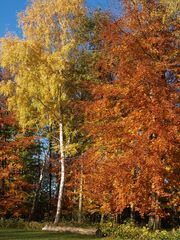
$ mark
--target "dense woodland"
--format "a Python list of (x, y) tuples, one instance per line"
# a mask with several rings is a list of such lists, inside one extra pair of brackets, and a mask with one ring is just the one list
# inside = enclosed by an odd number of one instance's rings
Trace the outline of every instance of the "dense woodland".
[(178, 226), (179, 188), (178, 184), (180, 155), (178, 134), (179, 94), (179, 55), (179, 18), (180, 2), (176, 0), (125, 0), (112, 2), (110, 10), (106, 12), (101, 9), (90, 11), (82, 0), (31, 0), (25, 11), (18, 14), (19, 24), (23, 33), (22, 39), (10, 33), (0, 40), (0, 171), (0, 218), (24, 218), (25, 220), (52, 221), (56, 224), (62, 220), (81, 222), (101, 222), (112, 221), (119, 224), (128, 219), (139, 224), (148, 224), (152, 230), (161, 226), (167, 228)]

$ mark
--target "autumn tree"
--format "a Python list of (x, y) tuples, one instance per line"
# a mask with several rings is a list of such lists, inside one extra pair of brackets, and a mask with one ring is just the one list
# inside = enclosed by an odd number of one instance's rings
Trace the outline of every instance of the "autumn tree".
[(27, 151), (34, 143), (34, 137), (29, 136), (25, 136), (23, 132), (18, 128), (15, 118), (12, 114), (7, 111), (6, 103), (6, 99), (1, 95), (0, 102), (0, 168), (1, 172), (0, 181), (0, 217), (11, 216), (18, 217), (22, 215), (28, 215), (28, 211), (29, 209), (27, 204), (29, 195), (29, 189), (32, 189), (32, 185), (25, 177), (24, 173), (26, 169), (25, 162), (23, 156), (23, 152)]
[[(12, 111), (13, 117), (6, 110), (1, 112), (2, 134), (0, 139), (1, 147), (1, 160), (2, 175), (1, 182), (3, 192), (1, 205), (4, 209), (7, 201), (5, 194), (16, 193), (25, 187), (25, 181), (29, 177), (33, 184), (39, 180), (33, 195), (31, 215), (35, 212), (38, 196), (47, 195), (49, 185), (49, 200), (52, 196), (51, 190), (52, 176), (56, 177), (57, 201), (57, 209), (54, 223), (58, 223), (62, 209), (63, 197), (66, 201), (66, 209), (77, 209), (79, 223), (82, 218), (82, 205), (88, 213), (99, 213), (102, 217), (106, 214), (111, 214), (114, 218), (125, 209), (130, 208), (132, 217), (135, 210), (142, 216), (149, 215), (151, 220), (152, 228), (156, 228), (161, 217), (165, 215), (166, 209), (172, 206), (177, 212), (178, 199), (177, 195), (178, 189), (178, 158), (179, 154), (177, 133), (178, 93), (178, 19), (178, 1), (166, 1), (124, 0), (122, 6), (123, 12), (120, 17), (120, 9), (115, 19), (108, 13), (104, 14), (99, 10), (91, 14), (86, 12), (82, 0), (31, 0), (25, 11), (19, 14), (19, 23), (24, 35), (22, 39), (10, 34), (1, 39), (1, 48), (0, 65), (10, 73), (1, 83), (0, 90), (7, 98), (8, 110)], [(14, 117), (18, 120), (19, 125), (25, 130), (31, 126), (47, 143), (47, 157), (43, 164), (42, 156), (38, 159), (40, 171), (33, 175), (26, 173), (22, 181), (16, 186), (13, 181), (16, 177), (15, 172), (12, 179), (12, 168), (11, 163), (16, 164), (17, 174), (17, 179), (22, 179), (24, 168), (32, 166), (27, 158), (32, 154), (34, 161), (33, 149), (27, 151), (28, 141), (22, 135), (14, 132)], [(20, 204), (14, 199), (13, 206), (7, 204), (11, 208)], [(42, 180), (44, 173), (49, 174), (46, 180)], [(21, 196), (25, 200), (24, 189)], [(16, 215), (20, 213), (13, 210)], [(8, 185), (7, 191), (3, 190)], [(66, 195), (62, 194), (66, 189)]]
[(66, 105), (68, 102), (68, 90), (71, 84), (64, 75), (64, 69), (66, 69), (72, 53), (77, 48), (76, 35), (76, 29), (84, 13), (83, 3), (81, 0), (67, 1), (60, 1), (56, 0), (50, 1), (45, 0), (41, 1), (31, 1), (29, 5), (25, 11), (19, 15), (19, 21), (24, 35), (24, 39), (20, 39), (14, 36), (10, 36), (1, 40), (1, 53), (2, 51), (1, 62), (2, 66), (8, 68), (11, 74), (15, 76), (15, 80), (3, 85), (3, 91), (8, 97), (9, 108), (15, 112), (21, 126), (38, 126), (53, 125), (56, 132), (54, 136), (57, 140), (57, 144), (60, 157), (61, 171), (57, 209), (55, 220), (55, 224), (59, 221), (60, 213), (62, 206), (62, 200), (64, 184), (65, 171), (64, 167), (65, 155), (65, 150), (64, 146), (66, 139), (64, 139), (64, 128), (66, 124), (66, 112), (68, 112)]
[(178, 32), (177, 18), (173, 18), (170, 22), (164, 21), (166, 7), (155, 1), (124, 1), (124, 12), (122, 17), (108, 24), (103, 34), (104, 54), (99, 64), (101, 68), (101, 79), (90, 87), (93, 99), (87, 103), (85, 127), (92, 139), (92, 144), (83, 160), (86, 167), (87, 187), (91, 192), (94, 200), (104, 212), (117, 213), (130, 206), (141, 214), (150, 214), (154, 229), (159, 218), (164, 214), (161, 199), (165, 198), (168, 203), (172, 193), (167, 190), (169, 185), (177, 189), (177, 172), (178, 165), (176, 156), (177, 152), (177, 114), (178, 110), (177, 103), (177, 60), (178, 42), (176, 37)]
[[(81, 46), (71, 59), (70, 70), (71, 73), (69, 77), (73, 78), (74, 88), (71, 94), (73, 93), (72, 99), (71, 103), (70, 103), (74, 118), (72, 124), (76, 133), (75, 137), (78, 144), (76, 155), (73, 157), (72, 162), (68, 168), (70, 172), (70, 176), (67, 181), (69, 198), (70, 196), (72, 198), (71, 203), (72, 211), (77, 213), (77, 219), (79, 223), (82, 222), (83, 216), (89, 209), (87, 197), (86, 191), (84, 187), (84, 168), (83, 164), (82, 157), (86, 151), (91, 141), (88, 134), (83, 128), (85, 116), (86, 101), (90, 101), (92, 98), (91, 93), (89, 88), (91, 84), (98, 81), (100, 77), (100, 74), (97, 68), (97, 64), (101, 56), (103, 48), (101, 40), (103, 40), (99, 36), (99, 32), (101, 32), (105, 24), (108, 20), (110, 16), (106, 13), (104, 13), (100, 10), (98, 10), (93, 12), (89, 12), (83, 19), (79, 27), (78, 32), (78, 36), (81, 42)], [(74, 215), (73, 217), (75, 220), (76, 218)], [(71, 131), (73, 129), (71, 126)]]

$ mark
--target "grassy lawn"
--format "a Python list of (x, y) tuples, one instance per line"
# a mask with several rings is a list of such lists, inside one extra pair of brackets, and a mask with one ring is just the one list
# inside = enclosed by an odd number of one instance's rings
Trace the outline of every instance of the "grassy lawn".
[(88, 240), (95, 239), (93, 240), (98, 239), (92, 236), (84, 236), (76, 234), (68, 233), (59, 233), (53, 232), (35, 231), (31, 231), (15, 229), (0, 229), (0, 240), (40, 240), (81, 240), (86, 239)]

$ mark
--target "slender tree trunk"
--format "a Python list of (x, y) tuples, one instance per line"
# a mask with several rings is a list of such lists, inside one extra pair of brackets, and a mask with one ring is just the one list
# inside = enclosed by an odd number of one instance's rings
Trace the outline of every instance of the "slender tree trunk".
[(59, 222), (60, 218), (61, 211), (62, 207), (62, 201), (64, 185), (65, 175), (65, 161), (64, 150), (63, 133), (63, 125), (62, 120), (59, 125), (59, 143), (60, 157), (61, 171), (61, 175), (59, 189), (58, 197), (57, 208), (56, 214), (54, 222), (54, 224), (57, 224)]
[(130, 205), (130, 219), (131, 223), (134, 223), (135, 221), (135, 216), (134, 209), (134, 205), (132, 202)]
[(154, 202), (152, 202), (152, 208), (154, 213), (149, 217), (149, 220), (148, 225), (150, 229), (154, 231), (158, 229), (160, 229), (161, 225), (160, 217), (159, 216), (157, 212), (158, 208), (158, 197), (157, 193), (152, 193), (152, 197), (154, 198)]
[(49, 156), (48, 171), (48, 178), (49, 186), (49, 190), (48, 194), (49, 192), (48, 207), (48, 218), (50, 221), (51, 217), (51, 211), (52, 205), (51, 207), (52, 195), (52, 164), (51, 160), (52, 156), (52, 124), (49, 124), (49, 130), (48, 128), (49, 138), (49, 144), (48, 148)]
[(101, 213), (100, 224), (100, 225), (104, 223), (104, 213)]
[(152, 217), (152, 214), (149, 218), (148, 226), (151, 230), (155, 231), (155, 230), (159, 229), (161, 224), (159, 215), (155, 214), (157, 215), (153, 215)]
[[(49, 199), (48, 203), (49, 207), (48, 205), (49, 212), (48, 210), (49, 219), (51, 216), (51, 203), (52, 199), (51, 201), (52, 197), (52, 174), (49, 172)], [(49, 171), (50, 171), (51, 171), (52, 167), (51, 161), (49, 164)]]
[(32, 220), (35, 212), (38, 199), (40, 190), (41, 189), (42, 179), (43, 181), (44, 171), (46, 166), (47, 160), (47, 156), (45, 156), (45, 159), (41, 168), (39, 178), (38, 184), (35, 192), (35, 196), (34, 197), (32, 206), (29, 218), (29, 220)]
[(114, 223), (117, 224), (118, 222), (118, 214), (116, 212), (114, 218)]
[[(1, 183), (1, 187), (0, 185), (1, 189), (1, 194), (4, 195), (5, 194), (5, 190), (6, 186), (5, 178), (2, 178)], [(6, 159), (7, 161), (6, 157), (5, 160), (1, 161), (1, 165), (2, 169), (5, 169), (7, 165)]]
[(49, 179), (49, 194), (48, 209), (48, 216), (50, 220), (51, 217), (51, 206), (52, 190), (52, 172), (51, 174), (52, 168), (51, 158), (52, 156), (52, 141), (53, 140), (49, 139), (49, 165), (48, 169), (49, 173), (48, 171)]
[(161, 225), (161, 221), (159, 215), (156, 214), (155, 217), (155, 229), (154, 230), (160, 229)]
[[(76, 202), (78, 200), (76, 199), (77, 193), (77, 189), (75, 186), (73, 189), (72, 202)], [(71, 213), (72, 215), (71, 214), (71, 219), (73, 222), (76, 218), (77, 220), (77, 215), (78, 215), (76, 210), (75, 212), (73, 208)]]
[(80, 186), (79, 199), (78, 214), (78, 223), (81, 223), (82, 219), (82, 209), (83, 195), (83, 169), (81, 165), (80, 178)]

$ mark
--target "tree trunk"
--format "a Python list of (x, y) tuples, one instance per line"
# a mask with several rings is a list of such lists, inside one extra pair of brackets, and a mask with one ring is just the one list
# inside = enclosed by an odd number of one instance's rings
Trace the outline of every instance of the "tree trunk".
[[(158, 216), (159, 201), (157, 192), (153, 191), (155, 192), (152, 192), (152, 200), (153, 198), (152, 204), (152, 208), (153, 212), (149, 217), (148, 227), (152, 230), (154, 231), (158, 229), (160, 229), (161, 223), (159, 215)], [(156, 188), (154, 187), (154, 183), (152, 183), (152, 189)]]
[(45, 168), (47, 161), (47, 156), (45, 156), (45, 159), (41, 168), (39, 178), (38, 184), (36, 189), (34, 199), (33, 197), (33, 202), (29, 218), (29, 220), (32, 220), (35, 212), (38, 199), (39, 195), (39, 194), (41, 187), (42, 182)]
[(135, 221), (135, 216), (134, 209), (134, 205), (132, 202), (130, 205), (130, 219), (131, 223), (134, 223)]
[(152, 214), (149, 218), (148, 227), (152, 230), (154, 231), (160, 228), (161, 222), (160, 224), (160, 219), (158, 215), (153, 215), (152, 217)]
[(48, 216), (50, 220), (51, 216), (51, 211), (52, 205), (51, 207), (52, 195), (52, 172), (51, 174), (52, 165), (50, 161), (49, 166), (49, 194), (48, 209)]
[(57, 224), (59, 222), (60, 218), (61, 211), (62, 207), (62, 201), (64, 185), (65, 175), (65, 161), (64, 150), (63, 133), (63, 125), (62, 120), (59, 125), (59, 145), (60, 157), (61, 171), (61, 175), (59, 189), (58, 198), (56, 214), (54, 222), (54, 224)]
[(101, 226), (104, 222), (104, 213), (101, 213), (100, 224)]
[[(50, 137), (49, 142), (49, 164), (48, 168), (49, 182), (49, 194), (48, 209), (48, 217), (50, 220), (51, 216), (51, 207), (52, 191), (52, 172), (51, 174), (52, 168), (51, 158), (52, 156), (52, 140)], [(50, 127), (50, 131), (52, 131), (51, 129)]]
[(78, 223), (81, 223), (82, 219), (82, 207), (83, 195), (82, 190), (83, 192), (83, 170), (81, 165), (80, 178), (80, 186), (79, 199), (78, 214)]
[(53, 128), (52, 124), (49, 124), (49, 130), (48, 128), (49, 138), (49, 144), (48, 149), (49, 157), (48, 172), (48, 177), (49, 189), (48, 196), (49, 194), (48, 205), (48, 219), (50, 222), (51, 217), (51, 213), (52, 207), (51, 203), (52, 201), (52, 161), (51, 163), (52, 159), (51, 160), (52, 156), (52, 134)]

